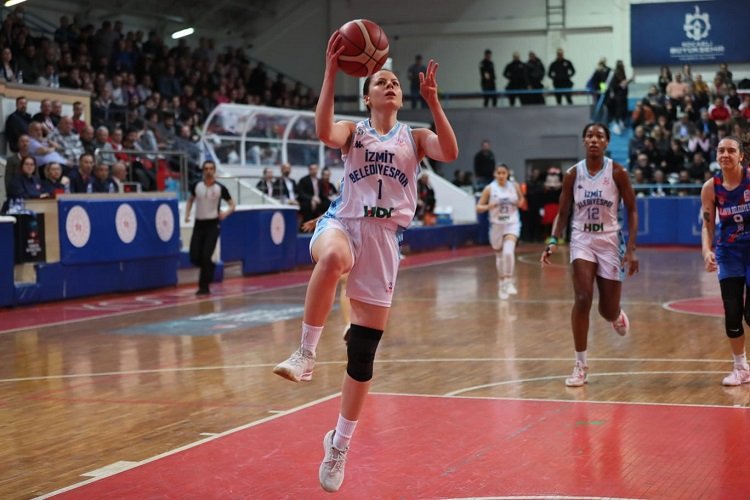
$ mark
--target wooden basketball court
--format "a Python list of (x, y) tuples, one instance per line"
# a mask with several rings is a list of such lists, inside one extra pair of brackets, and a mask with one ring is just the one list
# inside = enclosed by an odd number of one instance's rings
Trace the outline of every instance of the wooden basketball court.
[[(624, 284), (623, 304), (631, 319), (631, 335), (621, 338), (594, 311), (589, 342), (590, 384), (578, 389), (565, 388), (563, 381), (574, 365), (569, 317), (573, 294), (564, 250), (555, 256), (557, 264), (542, 270), (538, 263), (540, 246), (521, 245), (516, 265), (518, 295), (505, 302), (498, 299), (493, 253), (485, 247), (411, 255), (403, 261), (389, 326), (377, 357), (373, 391), (355, 435), (341, 498), (747, 498), (750, 494), (750, 386), (723, 388), (720, 381), (732, 368), (715, 274), (704, 273), (699, 251), (694, 248), (640, 249), (641, 273)], [(319, 348), (313, 381), (296, 385), (272, 374), (271, 369), (297, 346), (308, 269), (278, 275), (230, 279), (215, 287), (211, 298), (196, 300), (193, 286), (4, 310), (0, 311), (0, 498), (27, 498), (50, 495), (66, 498), (323, 498), (317, 477), (323, 434), (335, 424), (345, 353), (341, 337), (344, 326), (337, 309), (331, 314)]]

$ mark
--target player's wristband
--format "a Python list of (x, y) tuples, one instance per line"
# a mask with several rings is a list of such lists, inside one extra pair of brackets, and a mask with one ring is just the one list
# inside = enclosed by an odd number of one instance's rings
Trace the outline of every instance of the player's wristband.
[(550, 236), (548, 240), (548, 245), (556, 245), (558, 244), (558, 240), (557, 237), (553, 236)]

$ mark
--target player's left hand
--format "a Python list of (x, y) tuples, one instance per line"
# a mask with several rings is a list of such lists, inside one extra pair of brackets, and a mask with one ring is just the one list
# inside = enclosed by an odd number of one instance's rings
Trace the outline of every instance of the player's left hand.
[(627, 266), (627, 272), (628, 276), (631, 276), (638, 272), (639, 272), (639, 261), (636, 255), (634, 250), (630, 251), (627, 251), (623, 259), (622, 265), (625, 267)]

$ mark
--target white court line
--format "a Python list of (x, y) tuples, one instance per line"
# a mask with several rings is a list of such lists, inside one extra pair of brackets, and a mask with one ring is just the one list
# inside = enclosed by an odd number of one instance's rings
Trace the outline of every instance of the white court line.
[[(431, 398), (438, 398), (442, 399), (446, 398), (483, 400), (498, 401), (512, 401), (516, 402), (523, 401), (564, 403), (575, 404), (584, 403), (603, 404), (626, 405), (684, 407), (707, 408), (737, 408), (736, 406), (704, 404), (680, 403), (641, 402), (625, 401), (593, 400), (572, 400), (549, 398), (527, 398), (507, 397), (485, 396), (473, 396), (453, 395), (450, 393), (440, 395), (407, 393), (377, 392), (371, 392), (370, 395), (376, 395), (404, 397)], [(545, 378), (562, 378), (567, 375), (562, 375), (555, 377), (542, 377)], [(583, 388), (568, 388), (572, 390), (581, 389)], [(700, 373), (709, 373), (707, 372), (697, 372)], [(718, 373), (727, 373), (725, 372), (715, 372)]]
[(247, 429), (308, 408), (340, 396), (340, 392), (313, 401), (282, 412), (235, 428), (228, 430), (163, 453), (139, 462), (134, 462), (133, 466), (126, 469), (98, 476), (54, 491), (35, 498), (41, 500), (72, 490), (105, 478), (110, 477), (119, 473), (160, 459), (195, 447), (225, 436)]
[[(0, 379), (0, 383), (71, 379), (101, 377), (183, 372), (193, 372), (213, 370), (228, 370), (270, 368), (276, 366), (276, 363), (248, 363), (250, 364), (205, 366), (195, 367), (178, 367), (158, 369), (83, 373)], [(493, 358), (414, 358), (392, 359), (375, 359), (376, 365), (395, 364), (440, 363), (473, 363), (486, 362), (490, 363), (505, 362), (571, 362), (569, 357), (551, 358), (542, 357), (536, 358), (517, 358), (495, 357)], [(655, 363), (730, 363), (726, 359), (658, 358), (601, 358), (589, 357), (589, 361), (600, 362)], [(315, 365), (339, 365), (346, 364), (346, 359), (336, 361), (317, 361)]]

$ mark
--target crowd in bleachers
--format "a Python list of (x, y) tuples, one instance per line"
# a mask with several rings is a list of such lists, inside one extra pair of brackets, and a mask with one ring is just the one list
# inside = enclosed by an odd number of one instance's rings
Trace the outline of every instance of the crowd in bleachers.
[[(693, 75), (690, 65), (685, 65), (673, 75), (669, 67), (662, 66), (657, 84), (651, 86), (646, 96), (636, 104), (631, 115), (633, 134), (628, 146), (629, 166), (634, 183), (641, 185), (654, 184), (654, 187), (644, 186), (635, 188), (639, 196), (652, 195), (656, 196), (697, 194), (697, 189), (690, 189), (691, 184), (698, 186), (713, 175), (718, 168), (715, 155), (715, 147), (722, 138), (728, 135), (743, 138), (747, 134), (750, 121), (750, 94), (738, 94), (738, 88), (750, 88), (750, 81), (734, 82), (732, 73), (726, 64), (721, 64), (710, 82), (705, 81), (701, 74)], [(670, 184), (678, 184), (679, 188), (670, 188)]]
[[(163, 187), (159, 170), (168, 167), (167, 177), (178, 176), (178, 163), (174, 157), (147, 154), (157, 149), (179, 151), (187, 157), (188, 169), (196, 177), (201, 152), (197, 140), (205, 119), (214, 107), (223, 103), (255, 104), (288, 108), (311, 109), (316, 98), (311, 88), (288, 81), (284, 74), (273, 72), (259, 62), (252, 62), (242, 49), (229, 47), (222, 51), (217, 50), (211, 38), (201, 38), (197, 48), (191, 49), (183, 39), (170, 49), (155, 32), (125, 31), (121, 21), (104, 20), (98, 28), (92, 24), (71, 22), (69, 16), (62, 16), (54, 34), (34, 36), (25, 21), (22, 6), (6, 14), (0, 29), (0, 80), (52, 88), (67, 88), (91, 92), (91, 124), (83, 121), (83, 103), (77, 103), (72, 116), (63, 116), (60, 101), (44, 100), (41, 112), (33, 116), (26, 112), (26, 99), (18, 99), (16, 110), (7, 120), (5, 134), (9, 158), (18, 154), (22, 135), (31, 138), (31, 152), (40, 170), (36, 175), (43, 181), (45, 165), (53, 161), (61, 165), (65, 179), (78, 169), (82, 153), (98, 150), (102, 153), (94, 160), (112, 168), (116, 161), (125, 161), (133, 181), (139, 182), (145, 191)], [(8, 184), (20, 170), (5, 179)]]

